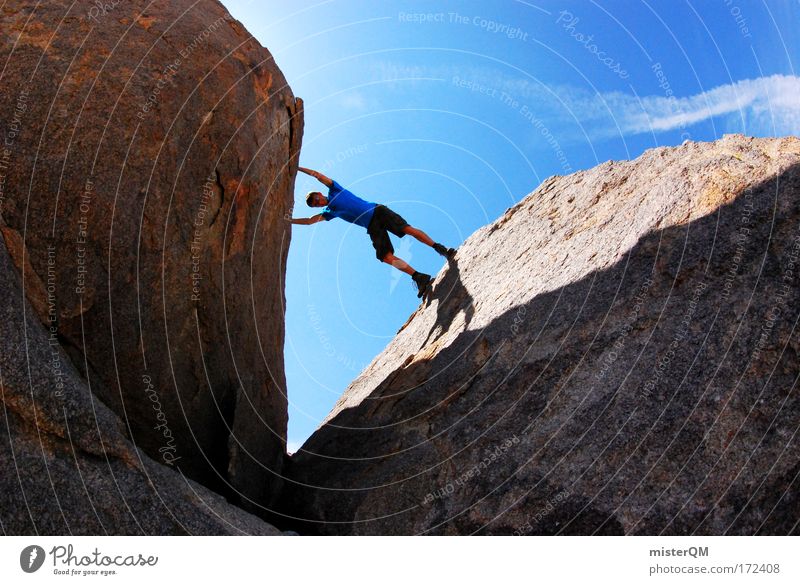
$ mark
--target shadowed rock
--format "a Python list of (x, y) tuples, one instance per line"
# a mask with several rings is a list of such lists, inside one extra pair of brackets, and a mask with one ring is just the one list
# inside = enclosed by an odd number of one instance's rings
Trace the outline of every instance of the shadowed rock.
[(4, 7), (0, 17), (0, 57), (3, 62), (0, 123), (7, 147), (2, 153), (2, 235), (18, 272), (24, 275), (24, 292), (42, 323), (55, 328), (54, 337), (91, 390), (123, 419), (127, 436), (154, 459), (173, 464), (184, 474), (255, 511), (269, 504), (277, 493), (285, 443), (287, 412), (283, 363), (284, 305), (283, 281), (290, 235), (283, 217), (290, 212), (302, 126), (302, 102), (294, 97), (271, 55), (216, 1), (163, 0), (96, 4), (88, 0), (66, 3), (19, 0)]
[(126, 437), (126, 428), (122, 421), (93, 395), (55, 339), (36, 318), (34, 310), (25, 299), (19, 277), (10, 260), (4, 242), (0, 238), (0, 398), (4, 412), (0, 419), (0, 479), (0, 527), (4, 535), (57, 534), (87, 535), (108, 534), (145, 535), (200, 534), (279, 534), (274, 527), (226, 502), (221, 496), (142, 453)]
[(442, 271), (430, 303), (420, 307), (381, 354), (351, 384), (324, 423), (291, 460), (282, 510), (301, 532), (329, 534), (797, 534), (800, 517), (800, 451), (795, 434), (800, 422), (798, 387), (800, 339), (796, 327), (800, 309), (800, 139), (754, 139), (732, 134), (719, 141), (648, 150), (635, 161), (611, 162), (564, 177), (552, 177), (494, 223), (477, 231), (461, 247), (454, 262)]

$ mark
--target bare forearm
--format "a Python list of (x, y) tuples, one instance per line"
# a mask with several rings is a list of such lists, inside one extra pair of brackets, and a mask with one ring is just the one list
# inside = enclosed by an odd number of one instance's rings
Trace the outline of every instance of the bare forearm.
[(320, 215), (316, 215), (308, 218), (286, 218), (290, 223), (300, 225), (309, 225), (314, 224), (325, 218)]
[(317, 171), (303, 167), (298, 167), (298, 170), (315, 178), (327, 186), (332, 186), (332, 181), (327, 177), (323, 174)]

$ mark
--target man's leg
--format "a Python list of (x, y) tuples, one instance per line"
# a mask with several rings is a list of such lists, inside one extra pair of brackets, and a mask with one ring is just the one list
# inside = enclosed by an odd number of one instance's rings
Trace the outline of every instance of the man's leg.
[(418, 293), (417, 296), (422, 297), (426, 291), (430, 289), (430, 284), (432, 279), (430, 275), (423, 273), (417, 272), (404, 261), (390, 252), (385, 255), (382, 261), (389, 264), (411, 276), (417, 288)]
[(408, 225), (403, 228), (403, 233), (410, 235), (426, 245), (433, 247), (435, 242), (423, 231)]
[(403, 260), (397, 257), (391, 252), (385, 255), (382, 261), (393, 266), (399, 270), (413, 276), (416, 271)]
[(455, 258), (456, 250), (452, 248), (448, 248), (441, 244), (435, 242), (423, 231), (408, 225), (403, 228), (403, 233), (413, 236), (421, 242), (426, 244), (434, 249), (439, 254), (449, 259)]

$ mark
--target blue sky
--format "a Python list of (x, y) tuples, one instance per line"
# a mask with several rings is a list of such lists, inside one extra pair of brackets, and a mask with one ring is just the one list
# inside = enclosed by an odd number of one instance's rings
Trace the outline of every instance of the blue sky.
[[(800, 80), (796, 70), (800, 47), (800, 3), (793, 1), (702, 0), (573, 2), (484, 1), (480, 2), (255, 1), (225, 0), (224, 4), (274, 56), (294, 92), (305, 101), (305, 131), (300, 164), (325, 173), (365, 199), (386, 204), (438, 241), (455, 246), (535, 189), (547, 176), (568, 174), (607, 161), (634, 158), (650, 147), (680, 144), (684, 139), (707, 141), (735, 132), (756, 136), (800, 135)], [(293, 451), (316, 429), (349, 383), (381, 351), (419, 303), (409, 277), (377, 261), (365, 229), (339, 219), (310, 226), (294, 226), (288, 264), (285, 361), (290, 406), (289, 449)], [(435, 274), (444, 263), (431, 249), (408, 237), (394, 241), (395, 253), (420, 271)], [(295, 217), (317, 213), (304, 205), (305, 192), (323, 188), (315, 180), (300, 174), (296, 186)]]

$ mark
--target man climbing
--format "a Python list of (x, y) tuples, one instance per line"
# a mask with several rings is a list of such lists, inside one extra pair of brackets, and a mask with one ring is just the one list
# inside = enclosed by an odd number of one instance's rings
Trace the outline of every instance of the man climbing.
[(455, 257), (455, 250), (435, 242), (424, 232), (410, 225), (399, 215), (384, 205), (366, 201), (358, 197), (333, 180), (318, 172), (307, 168), (299, 167), (300, 171), (316, 178), (329, 189), (327, 198), (318, 191), (309, 192), (305, 200), (309, 207), (325, 207), (320, 214), (307, 218), (292, 218), (288, 220), (294, 224), (309, 225), (337, 217), (366, 228), (375, 249), (378, 260), (389, 264), (411, 276), (417, 288), (419, 298), (426, 293), (431, 281), (430, 275), (416, 271), (403, 260), (395, 255), (388, 231), (400, 238), (407, 234), (431, 247), (439, 254), (449, 259)]

